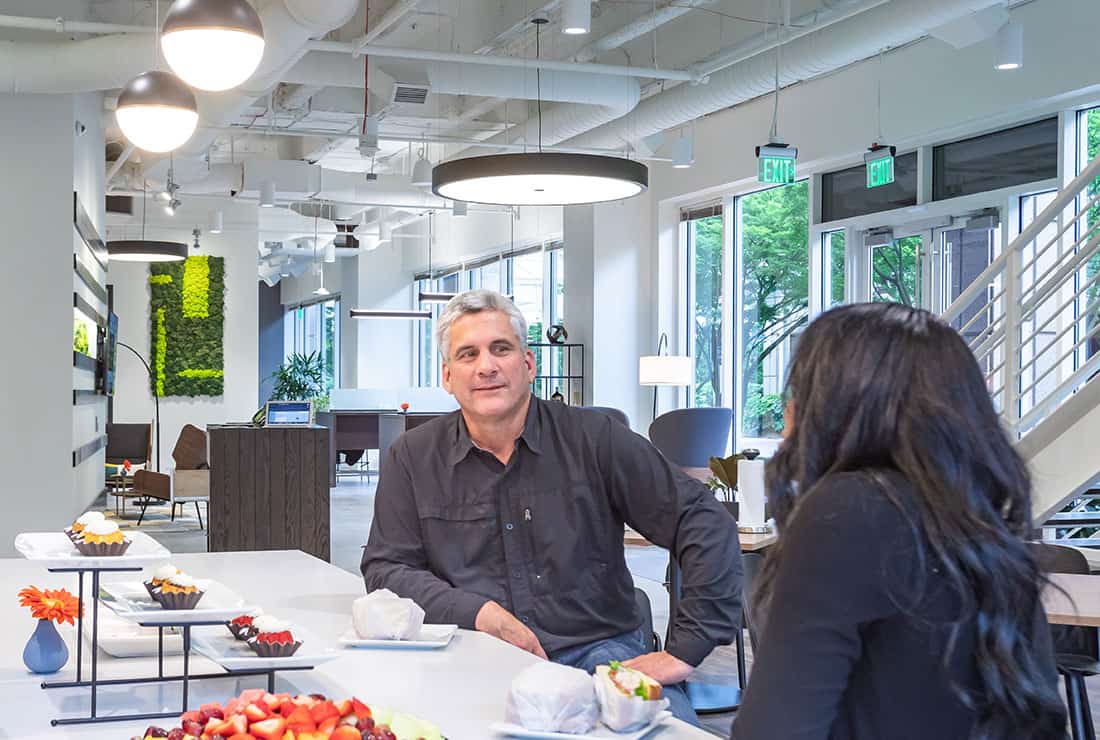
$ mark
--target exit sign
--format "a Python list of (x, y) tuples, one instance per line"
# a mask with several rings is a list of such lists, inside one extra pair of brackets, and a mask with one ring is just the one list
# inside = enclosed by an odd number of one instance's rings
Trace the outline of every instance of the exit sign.
[(772, 144), (757, 148), (758, 164), (758, 182), (769, 184), (784, 185), (794, 183), (796, 178), (796, 168), (797, 148), (781, 145)]
[(874, 147), (865, 155), (866, 171), (866, 189), (872, 189), (893, 183), (895, 179), (895, 147)]

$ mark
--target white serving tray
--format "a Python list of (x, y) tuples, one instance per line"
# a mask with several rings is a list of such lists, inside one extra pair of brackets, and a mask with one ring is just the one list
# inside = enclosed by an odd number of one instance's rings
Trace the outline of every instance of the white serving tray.
[(203, 627), (194, 629), (192, 636), (192, 644), (198, 652), (229, 670), (273, 670), (293, 668), (311, 668), (340, 657), (341, 652), (323, 643), (307, 631), (293, 626), (291, 632), (302, 644), (293, 656), (278, 658), (266, 658), (258, 656), (244, 641), (238, 640), (224, 627)]
[(666, 710), (658, 713), (650, 723), (641, 729), (627, 733), (616, 732), (601, 723), (588, 733), (584, 734), (574, 734), (528, 730), (518, 725), (501, 722), (495, 723), (489, 728), (496, 733), (507, 737), (522, 738), (533, 740), (570, 740), (587, 739), (640, 740), (673, 716)]
[(219, 582), (211, 579), (196, 579), (195, 585), (205, 592), (193, 610), (168, 610), (152, 599), (142, 581), (109, 582), (101, 585), (101, 601), (119, 616), (136, 623), (147, 625), (176, 624), (190, 624), (198, 622), (227, 621), (252, 610), (254, 606), (249, 605), (237, 594)]
[[(99, 611), (97, 645), (106, 653), (117, 658), (143, 657), (156, 656), (158, 652), (158, 629), (154, 627), (142, 627), (135, 623), (122, 618), (109, 609)], [(164, 641), (164, 655), (169, 656), (182, 654), (182, 635), (173, 628), (165, 628)], [(92, 619), (86, 615), (83, 625), (85, 643), (90, 649), (92, 638)]]
[(17, 534), (14, 545), (16, 550), (22, 557), (36, 562), (48, 568), (81, 568), (90, 569), (120, 567), (133, 567), (159, 564), (169, 560), (172, 553), (143, 532), (128, 532), (124, 535), (131, 540), (131, 545), (124, 554), (119, 556), (93, 557), (82, 555), (64, 532), (36, 532)]
[(349, 627), (339, 639), (340, 643), (347, 647), (354, 648), (429, 650), (443, 648), (448, 645), (458, 629), (458, 625), (448, 624), (424, 624), (417, 638), (408, 640), (380, 639), (363, 639), (358, 637), (353, 627)]

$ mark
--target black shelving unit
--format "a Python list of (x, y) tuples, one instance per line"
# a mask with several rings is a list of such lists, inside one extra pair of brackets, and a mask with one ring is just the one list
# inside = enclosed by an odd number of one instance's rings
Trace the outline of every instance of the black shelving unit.
[(533, 343), (529, 345), (539, 362), (534, 388), (536, 395), (549, 400), (556, 391), (560, 392), (566, 404), (584, 406), (586, 401), (584, 389), (585, 347), (579, 343)]

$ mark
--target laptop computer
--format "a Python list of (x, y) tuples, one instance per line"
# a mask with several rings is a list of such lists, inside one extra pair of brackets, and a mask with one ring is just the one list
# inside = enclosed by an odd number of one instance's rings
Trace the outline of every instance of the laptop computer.
[(266, 426), (274, 427), (310, 426), (313, 421), (313, 401), (273, 401), (266, 403)]

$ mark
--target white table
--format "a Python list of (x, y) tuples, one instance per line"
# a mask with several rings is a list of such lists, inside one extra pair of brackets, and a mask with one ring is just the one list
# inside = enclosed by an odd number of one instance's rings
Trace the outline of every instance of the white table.
[[(450, 740), (489, 740), (488, 725), (503, 719), (509, 684), (517, 672), (538, 659), (518, 649), (479, 632), (459, 631), (448, 648), (434, 651), (344, 650), (340, 658), (309, 671), (291, 671), (277, 675), (276, 692), (323, 693), (332, 698), (358, 697), (367, 703), (389, 706), (435, 722)], [(169, 720), (51, 727), (50, 718), (88, 713), (88, 688), (41, 690), (41, 677), (28, 674), (22, 662), (22, 650), (35, 625), (28, 609), (18, 606), (15, 594), (25, 585), (76, 590), (74, 575), (48, 573), (44, 568), (26, 560), (0, 559), (0, 714), (0, 738), (43, 739), (87, 738), (128, 740), (151, 724), (174, 726)], [(365, 591), (361, 578), (299, 551), (177, 555), (171, 562), (197, 577), (214, 577), (271, 614), (298, 624), (337, 646), (337, 638), (350, 624), (351, 603)], [(179, 684), (151, 685), (100, 688), (98, 713), (174, 710), (182, 697)], [(224, 701), (248, 688), (263, 688), (266, 678), (248, 677), (237, 680), (226, 678), (193, 682), (190, 709), (210, 701)], [(100, 652), (99, 677), (116, 678), (156, 674), (156, 658), (115, 659)], [(690, 738), (714, 740), (712, 735), (674, 719), (648, 737), (653, 739)], [(52, 679), (71, 677), (75, 658), (75, 630), (64, 626), (62, 630), (70, 649), (70, 665)], [(191, 665), (194, 672), (214, 672), (218, 666), (193, 654)], [(182, 661), (178, 656), (165, 658), (166, 671), (177, 671)], [(104, 580), (133, 580), (134, 574), (104, 574)]]

